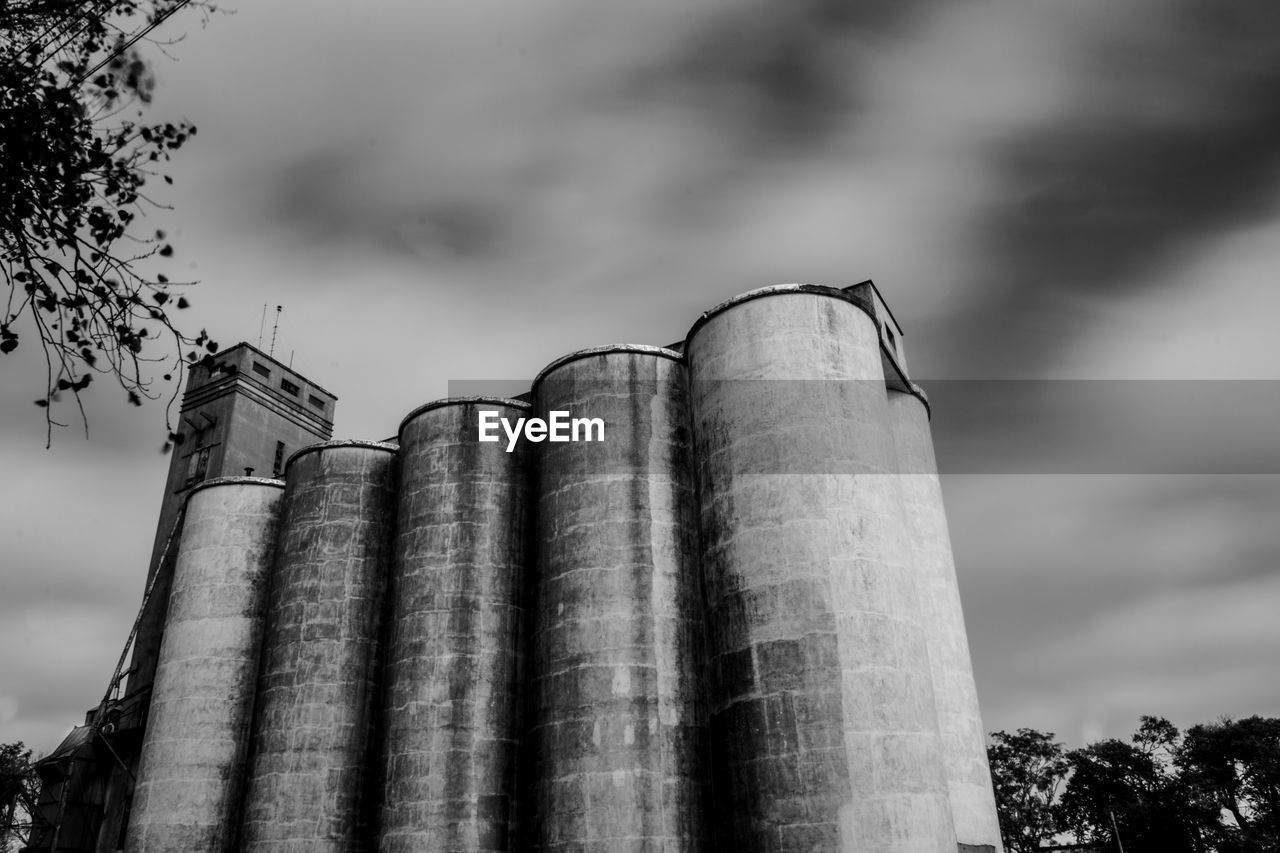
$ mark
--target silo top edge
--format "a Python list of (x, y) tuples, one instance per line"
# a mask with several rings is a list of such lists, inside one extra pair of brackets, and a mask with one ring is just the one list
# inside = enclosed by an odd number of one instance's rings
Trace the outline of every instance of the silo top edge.
[(738, 305), (758, 299), (772, 296), (801, 293), (828, 297), (853, 304), (865, 313), (876, 323), (874, 307), (856, 295), (839, 288), (822, 285), (791, 283), (763, 287), (740, 294), (716, 305), (703, 313), (691, 326), (685, 338), (685, 353), (689, 351), (690, 344), (695, 334), (709, 321), (716, 316)]
[(289, 456), (282, 470), (286, 471), (291, 464), (300, 457), (306, 454), (334, 448), (348, 447), (388, 451), (394, 453), (398, 452), (398, 446), (387, 442), (351, 439), (320, 442), (303, 447)]
[(922, 387), (914, 382), (909, 382), (907, 390), (887, 389), (889, 393), (896, 393), (903, 394), (914, 397), (919, 400), (925, 408), (928, 419), (932, 421), (932, 405), (926, 393)]
[(681, 362), (685, 359), (682, 354), (674, 350), (659, 346), (640, 344), (613, 344), (587, 348), (569, 353), (552, 361), (538, 373), (531, 385), (531, 390), (536, 389), (539, 384), (548, 374), (570, 362), (596, 355), (616, 353), (626, 353), (652, 355)]
[(508, 407), (527, 410), (531, 405), (527, 402), (515, 399), (492, 396), (457, 396), (443, 398), (431, 401), (416, 408), (404, 417), (400, 423), (397, 435), (402, 435), (405, 427), (410, 421), (430, 410), (454, 405), (483, 404)]
[(192, 495), (200, 491), (219, 486), (234, 485), (257, 485), (284, 488), (285, 484), (282, 480), (271, 478), (248, 476), (224, 476), (209, 479), (197, 484), (188, 491), (185, 500), (189, 501)]

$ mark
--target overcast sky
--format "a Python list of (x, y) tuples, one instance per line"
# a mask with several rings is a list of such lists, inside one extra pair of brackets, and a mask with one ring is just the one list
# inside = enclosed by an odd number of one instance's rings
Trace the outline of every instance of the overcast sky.
[[(529, 378), (554, 357), (589, 345), (678, 341), (703, 309), (758, 286), (795, 281), (842, 286), (873, 277), (903, 326), (913, 378), (936, 390), (935, 432), (986, 729), (1042, 728), (1070, 744), (1133, 732), (1140, 714), (1165, 715), (1181, 726), (1225, 716), (1280, 715), (1280, 476), (1276, 382), (1170, 382), (1166, 380), (1279, 380), (1280, 143), (1280, 5), (1251, 0), (932, 0), (657, 0), (630, 4), (580, 0), (349, 3), (280, 1), (239, 5), (201, 25), (193, 13), (172, 18), (165, 33), (187, 38), (156, 59), (156, 119), (188, 117), (200, 132), (178, 155), (152, 223), (175, 237), (177, 270), (199, 280), (184, 319), (226, 345), (258, 341), (263, 306), (284, 305), (275, 355), (338, 395), (335, 438), (385, 439), (413, 407), (446, 394), (449, 379)], [(0, 742), (20, 739), (45, 752), (100, 698), (139, 603), (168, 461), (161, 404), (133, 410), (103, 382), (89, 393), (90, 441), (67, 429), (44, 451), (42, 364), (29, 346), (5, 357), (0, 410)]]

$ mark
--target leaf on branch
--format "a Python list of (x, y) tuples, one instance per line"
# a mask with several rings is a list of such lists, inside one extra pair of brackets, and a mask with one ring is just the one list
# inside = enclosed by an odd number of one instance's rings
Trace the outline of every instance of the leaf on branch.
[[(140, 192), (150, 178), (160, 177), (172, 186), (174, 176), (146, 163), (167, 160), (196, 130), (185, 121), (149, 124), (143, 111), (132, 109), (149, 101), (157, 79), (144, 55), (132, 48), (131, 35), (111, 22), (112, 15), (155, 21), (185, 5), (175, 0), (130, 0), (80, 8), (60, 0), (0, 0), (0, 22), (16, 16), (15, 37), (27, 26), (24, 15), (63, 27), (54, 38), (12, 40), (0, 69), (0, 244), (12, 308), (31, 316), (52, 369), (44, 399), (36, 402), (52, 427), (60, 400), (89, 386), (96, 371), (118, 378), (132, 405), (141, 406), (151, 397), (151, 378), (137, 369), (142, 361), (160, 361), (149, 352), (156, 340), (172, 336), (168, 354), (182, 364), (182, 349), (191, 349), (190, 361), (199, 361), (210, 339), (195, 340), (172, 323), (166, 311), (190, 306), (188, 300), (168, 290), (169, 277), (136, 269), (147, 256), (176, 257), (164, 231), (143, 225), (143, 209), (150, 200)], [(15, 351), (21, 341), (8, 325), (16, 322), (13, 311), (0, 315), (0, 355)], [(146, 244), (141, 250), (117, 251), (118, 240)], [(61, 12), (70, 12), (74, 26), (55, 20)], [(31, 35), (45, 26), (30, 23)], [(209, 6), (209, 0), (196, 0), (194, 6)]]

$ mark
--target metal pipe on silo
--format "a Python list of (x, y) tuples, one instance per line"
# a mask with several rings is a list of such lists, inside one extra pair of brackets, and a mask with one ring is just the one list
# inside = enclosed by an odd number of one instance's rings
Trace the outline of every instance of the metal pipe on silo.
[(528, 415), (528, 403), (494, 398), (452, 398), (430, 403), (407, 416), (400, 426), (400, 493), (394, 555), (384, 711), (385, 744), (381, 764), (384, 785), (379, 843), (381, 853), (407, 853), (421, 851), (508, 851), (512, 844), (520, 712), (527, 542), (528, 452), (523, 444), (506, 453), (506, 436), (492, 443), (478, 441), (480, 412), (493, 412), (512, 421)]
[(241, 850), (261, 853), (324, 851), (339, 853), (369, 849), (371, 832), (365, 795), (378, 696), (378, 665), (395, 496), (395, 445), (375, 442), (335, 441), (310, 446), (295, 453), (288, 462), (278, 547), (269, 593), (266, 628), (243, 810)]
[(795, 849), (879, 853), (953, 853), (957, 848), (942, 767), (928, 656), (906, 534), (876, 325), (870, 305), (837, 289), (791, 284), (744, 294), (705, 313), (686, 337), (696, 465), (700, 495), (703, 568), (708, 601), (714, 781), (719, 849), (745, 853)]
[(702, 851), (705, 845), (705, 704), (702, 698), (702, 602), (697, 569), (696, 496), (691, 473), (686, 374), (679, 353), (654, 347), (606, 347), (571, 354), (549, 365), (534, 382), (534, 413), (547, 420), (558, 410), (573, 418), (601, 418), (604, 425), (603, 441), (542, 442), (536, 446), (536, 558), (530, 690), (531, 815), (527, 837), (531, 851), (588, 850), (604, 853), (641, 850)]
[(177, 850), (211, 853), (237, 850), (235, 835), (262, 639), (268, 582), (274, 552), (283, 482), (258, 478), (234, 477), (210, 480), (194, 488), (187, 497), (184, 526), (172, 582), (126, 846), (131, 853), (170, 853)]
[(900, 470), (905, 513), (910, 535), (912, 562), (919, 584), (923, 622), (926, 632), (944, 765), (958, 841), (979, 848), (985, 844), (997, 851), (1003, 849), (988, 764), (985, 736), (978, 701), (930, 425), (930, 413), (922, 392), (916, 387), (913, 394), (890, 389), (888, 395), (891, 423)]

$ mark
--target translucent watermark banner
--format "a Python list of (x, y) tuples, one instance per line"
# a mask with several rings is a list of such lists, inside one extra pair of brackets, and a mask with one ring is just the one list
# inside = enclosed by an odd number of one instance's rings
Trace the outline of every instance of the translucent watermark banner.
[[(1280, 474), (1280, 380), (941, 380), (917, 383), (926, 395), (938, 473), (950, 474)], [(540, 387), (538, 395), (577, 417), (605, 416), (603, 445), (623, 440), (651, 408), (645, 401), (668, 400), (667, 417), (686, 421), (694, 453), (716, 455), (735, 472), (767, 474), (842, 473), (928, 473), (928, 461), (909, 449), (913, 433), (921, 430), (915, 402), (878, 380), (777, 379), (713, 380), (673, 383), (625, 377), (574, 381), (573, 387)], [(529, 393), (530, 380), (460, 380), (449, 382), (449, 396), (515, 397), (538, 403)], [(618, 411), (618, 398), (634, 403)]]

